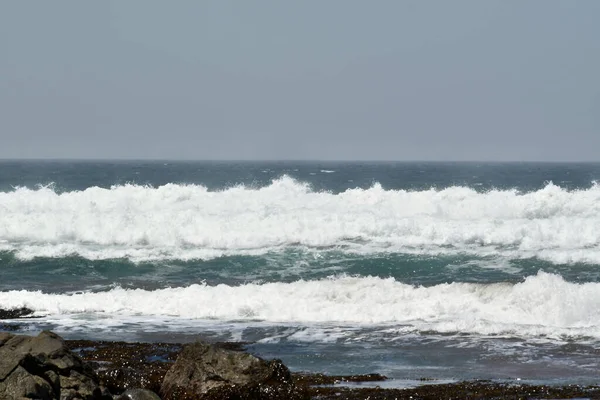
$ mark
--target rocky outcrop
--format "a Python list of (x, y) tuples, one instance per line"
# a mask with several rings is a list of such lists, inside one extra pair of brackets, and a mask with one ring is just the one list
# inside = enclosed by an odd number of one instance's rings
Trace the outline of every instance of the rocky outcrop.
[(102, 385), (106, 386), (113, 395), (120, 394), (132, 388), (146, 389), (158, 393), (165, 375), (169, 369), (174, 363), (181, 349), (181, 345), (168, 343), (136, 343), (78, 340), (68, 340), (66, 344), (95, 370)]
[(216, 398), (231, 398), (242, 399), (259, 398), (263, 399), (276, 398), (296, 399), (305, 397), (302, 390), (297, 390), (293, 384), (289, 370), (278, 360), (267, 361), (249, 354), (225, 349), (204, 343), (198, 342), (184, 346), (175, 363), (166, 374), (161, 389), (162, 400), (178, 400), (203, 398), (207, 399)]
[(26, 317), (31, 315), (34, 311), (28, 308), (22, 307), (20, 308), (8, 309), (4, 309), (0, 308), (0, 320), (7, 319), (13, 319)]
[(51, 332), (45, 331), (34, 337), (0, 332), (0, 399), (16, 399), (29, 398), (66, 400), (71, 399), (83, 399), (96, 400), (113, 399), (110, 395), (99, 386), (97, 378), (93, 370), (67, 348), (62, 338)]

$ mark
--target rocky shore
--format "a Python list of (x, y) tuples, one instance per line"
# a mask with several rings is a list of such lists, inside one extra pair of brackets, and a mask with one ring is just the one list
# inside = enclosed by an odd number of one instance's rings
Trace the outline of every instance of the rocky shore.
[[(376, 383), (387, 378), (377, 374), (354, 376), (330, 376), (319, 374), (291, 373), (280, 360), (265, 360), (246, 353), (240, 343), (209, 343), (198, 342), (184, 345), (165, 343), (136, 343), (78, 340), (64, 340), (53, 332), (45, 331), (36, 336), (17, 335), (7, 332), (0, 332), (0, 399), (80, 399), (109, 400), (272, 399), (476, 399), (600, 398), (600, 387), (565, 386), (561, 387), (503, 384), (481, 381), (446, 384), (429, 384), (409, 389), (385, 389), (377, 387)], [(354, 388), (338, 385), (351, 382), (370, 382), (370, 387)]]

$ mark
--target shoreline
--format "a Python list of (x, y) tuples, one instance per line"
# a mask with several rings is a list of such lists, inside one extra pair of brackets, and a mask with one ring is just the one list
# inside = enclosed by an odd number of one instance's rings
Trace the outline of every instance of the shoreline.
[[(569, 398), (600, 399), (600, 385), (586, 386), (566, 380), (558, 384), (547, 383), (541, 384), (503, 380), (461, 380), (460, 375), (456, 381), (440, 380), (426, 376), (403, 380), (396, 378), (391, 379), (376, 373), (370, 373), (355, 375), (329, 375), (316, 372), (296, 371), (291, 373), (293, 385), (298, 388), (301, 399), (389, 399), (468, 398), (472, 399), (505, 398)], [(181, 351), (190, 342), (171, 342), (106, 340), (84, 339), (63, 339), (66, 346), (92, 368), (104, 386), (114, 394), (120, 394), (131, 388), (142, 388), (159, 393), (163, 379)], [(31, 335), (31, 332), (21, 332), (21, 321), (32, 318), (32, 310), (25, 308), (6, 310), (0, 308), (0, 332)], [(209, 340), (205, 342), (224, 349), (253, 354), (248, 348), (255, 342), (219, 341)], [(277, 353), (271, 353), (266, 359), (278, 358)], [(283, 396), (274, 398), (288, 398)]]
[[(557, 398), (600, 399), (600, 385), (586, 386), (575, 384), (543, 384), (539, 385), (515, 381), (480, 380), (446, 381), (423, 377), (409, 380), (413, 384), (396, 386), (393, 379), (374, 373), (355, 375), (329, 375), (321, 373), (291, 371), (294, 399), (389, 399), (426, 399), (449, 398), (487, 399), (522, 398), (526, 399)], [(164, 377), (188, 342), (151, 342), (81, 339), (63, 339), (66, 346), (96, 373), (102, 385), (115, 395), (120, 395), (128, 389), (137, 388), (147, 389), (159, 394)], [(15, 334), (21, 330), (20, 320), (32, 318), (32, 310), (25, 308), (6, 310), (0, 309), (0, 332)], [(210, 341), (206, 342), (226, 350), (253, 354), (246, 348), (254, 342), (238, 342), (232, 341), (218, 342)], [(289, 399), (290, 392), (284, 392), (268, 399)], [(264, 397), (247, 397), (251, 399)]]
[[(474, 399), (533, 398), (569, 398), (600, 399), (600, 386), (560, 385), (535, 385), (477, 380), (451, 383), (438, 383), (426, 378), (422, 378), (422, 385), (408, 388), (399, 388), (385, 387), (386, 377), (378, 374), (334, 376), (317, 373), (292, 372), (293, 383), (298, 389), (298, 398), (319, 399), (412, 399), (463, 398)], [(154, 343), (83, 340), (64, 340), (67, 346), (93, 368), (105, 386), (113, 393), (120, 393), (129, 388), (143, 388), (158, 392), (164, 376), (185, 344), (175, 343)], [(246, 342), (217, 342), (212, 345), (229, 350), (245, 352)], [(287, 398), (284, 396), (272, 398)]]

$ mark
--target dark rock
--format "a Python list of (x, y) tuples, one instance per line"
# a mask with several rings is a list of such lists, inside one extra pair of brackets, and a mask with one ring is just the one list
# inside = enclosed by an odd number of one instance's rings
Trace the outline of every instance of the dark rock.
[[(170, 399), (186, 400), (193, 399), (240, 399), (298, 400), (303, 399), (342, 400), (427, 399), (477, 399), (486, 400), (558, 398), (581, 398), (600, 399), (600, 386), (583, 387), (575, 385), (555, 386), (536, 386), (480, 381), (461, 382), (446, 384), (430, 384), (406, 389), (373, 387), (372, 384), (386, 379), (381, 375), (375, 374), (344, 376), (330, 376), (319, 374), (297, 373), (292, 376), (293, 384), (282, 384), (276, 385), (256, 384), (229, 386), (223, 386), (213, 389), (201, 396), (182, 388)], [(161, 373), (154, 374), (158, 371), (165, 371), (172, 366), (181, 348), (181, 344), (165, 343), (134, 343), (75, 340), (66, 343), (86, 361), (96, 368), (101, 378), (105, 372), (126, 368), (128, 364), (141, 377), (141, 381), (154, 385), (162, 380)], [(348, 387), (344, 382), (371, 382), (366, 388), (359, 384)], [(235, 343), (226, 347), (241, 349)], [(125, 381), (118, 381), (121, 388)], [(124, 393), (124, 389), (112, 393)], [(3, 336), (0, 332), (0, 344)]]
[[(213, 388), (201, 397), (202, 400), (294, 400), (308, 400), (313, 398), (306, 387), (301, 386), (297, 386), (293, 384), (279, 384), (275, 385), (259, 384), (251, 384), (242, 386), (224, 386), (217, 388)], [(190, 397), (181, 397), (181, 399), (189, 400), (196, 399), (200, 397), (191, 395)]]
[[(270, 392), (289, 391), (294, 390), (290, 373), (280, 360), (267, 361), (249, 354), (230, 350), (200, 342), (184, 346), (175, 363), (166, 374), (160, 392), (165, 400), (169, 400), (193, 398), (270, 398), (265, 396)], [(238, 397), (244, 393), (253, 393), (262, 397)], [(288, 396), (279, 398), (297, 398)]]
[(20, 307), (22, 308), (8, 309), (0, 309), (0, 320), (5, 319), (9, 319), (22, 318), (31, 315), (34, 311), (25, 307)]
[(159, 396), (155, 393), (149, 390), (143, 389), (129, 389), (120, 396), (115, 399), (117, 400), (161, 400)]
[(582, 387), (575, 385), (561, 386), (563, 387), (522, 385), (511, 383), (495, 383), (488, 381), (469, 381), (448, 384), (426, 385), (405, 389), (359, 388), (327, 387), (316, 387), (311, 389), (312, 396), (321, 400), (333, 399), (358, 400), (368, 399), (373, 400), (380, 400), (395, 399), (399, 400), (430, 399), (455, 399), (488, 400), (522, 399), (573, 398), (600, 399), (600, 387)]
[(55, 393), (50, 383), (45, 378), (30, 374), (27, 370), (20, 366), (17, 366), (6, 378), (4, 381), (0, 381), (0, 398), (7, 399), (32, 398), (53, 399), (57, 398)]
[(165, 374), (173, 364), (181, 348), (180, 344), (156, 343), (137, 343), (75, 340), (67, 341), (67, 345), (91, 366), (95, 368), (100, 382), (114, 394), (120, 394), (131, 388), (147, 389), (154, 392), (159, 392)]
[(351, 383), (373, 382), (384, 381), (388, 379), (386, 376), (374, 373), (370, 374), (356, 375), (338, 375), (340, 376), (332, 375), (326, 375), (318, 373), (311, 374), (301, 373), (297, 373), (293, 375), (293, 379), (296, 384), (311, 385), (309, 386), (320, 385), (332, 385), (353, 382)]
[(97, 377), (92, 369), (67, 349), (62, 338), (52, 332), (44, 331), (36, 337), (9, 334), (0, 332), (0, 399), (34, 398), (49, 399), (108, 399), (99, 386)]

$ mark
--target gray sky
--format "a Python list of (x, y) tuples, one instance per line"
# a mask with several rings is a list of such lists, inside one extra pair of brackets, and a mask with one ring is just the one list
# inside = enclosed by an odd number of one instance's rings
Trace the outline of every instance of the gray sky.
[(399, 1), (308, 0), (304, 1), (149, 1), (19, 1), (0, 0), (0, 158), (81, 158), (413, 160), (600, 160), (600, 0)]

